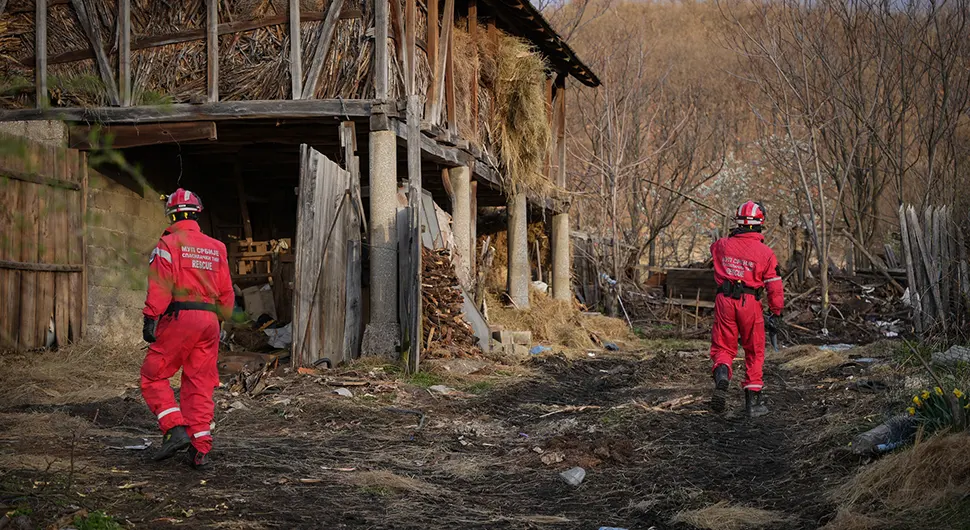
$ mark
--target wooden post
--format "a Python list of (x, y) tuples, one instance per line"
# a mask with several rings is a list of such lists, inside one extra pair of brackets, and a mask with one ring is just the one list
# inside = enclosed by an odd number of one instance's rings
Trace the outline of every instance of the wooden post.
[[(561, 212), (554, 214), (553, 219), (552, 241), (553, 255), (553, 296), (560, 300), (571, 300), (573, 296), (572, 289), (572, 261), (570, 257), (570, 229), (568, 204), (564, 204)], [(565, 101), (566, 95), (564, 74), (560, 74), (556, 79), (552, 107), (555, 152), (551, 154), (555, 162), (551, 177), (556, 186), (563, 190), (567, 189), (566, 168), (565, 120)]]
[(406, 25), (402, 11), (400, 0), (389, 0), (390, 4), (390, 20), (392, 28), (396, 54), (401, 70), (401, 75), (405, 85), (403, 88), (406, 97), (409, 89), (406, 82), (409, 78), (410, 65), (409, 63), (410, 55), (407, 51), (405, 28)]
[(350, 174), (349, 188), (351, 196), (351, 204), (347, 205), (348, 227), (346, 285), (344, 344), (343, 348), (347, 360), (359, 357), (362, 319), (361, 282), (361, 245), (360, 222), (364, 218), (360, 198), (360, 174), (359, 159), (356, 153), (357, 147), (355, 121), (344, 121), (340, 127), (340, 140), (344, 153), (344, 167)]
[(35, 84), (36, 94), (35, 96), (37, 108), (45, 108), (49, 106), (47, 82), (47, 0), (35, 0)]
[(130, 106), (132, 102), (131, 51), (131, 0), (119, 0), (119, 16), (118, 14), (120, 47), (119, 52), (119, 78), (121, 106)]
[(388, 43), (389, 1), (398, 1), (396, 0), (375, 0), (375, 20), (374, 67), (375, 99), (382, 101), (387, 99), (389, 90), (388, 81)]
[(289, 14), (290, 58), (289, 70), (291, 78), (291, 99), (299, 99), (303, 93), (302, 86), (303, 71), (302, 68), (302, 36), (300, 22), (300, 0), (289, 0)]
[[(457, 133), (457, 125), (456, 102), (454, 71), (453, 62), (454, 58), (453, 35), (453, 19), (448, 22), (449, 30), (445, 44), (446, 48), (445, 91), (446, 117), (448, 124), (448, 130), (453, 133)], [(452, 7), (451, 18), (454, 16)]]
[(469, 225), (470, 231), (470, 240), (472, 249), (471, 270), (471, 278), (477, 278), (477, 254), (478, 256), (477, 247), (477, 190), (478, 184), (474, 177), (474, 166), (469, 168), (472, 175), (470, 189), (470, 215), (471, 217)]
[(219, 101), (219, 74), (218, 25), (218, 0), (206, 0), (207, 4), (207, 35), (206, 39), (207, 49), (207, 94), (209, 102), (215, 102)]
[[(442, 20), (440, 39), (446, 46), (444, 53), (437, 54), (436, 61), (433, 65), (433, 72), (430, 84), (434, 86), (434, 99), (429, 98), (426, 104), (426, 117), (433, 125), (440, 122), (442, 100), (446, 89), (447, 70), (449, 66), (448, 60), (450, 53), (451, 36), (454, 22), (454, 0), (446, 0)], [(451, 97), (455, 96), (452, 91)]]
[(438, 0), (427, 0), (427, 58), (429, 63), (432, 67), (433, 78), (429, 84), (426, 102), (426, 114), (431, 114), (428, 118), (432, 123), (436, 123), (438, 117), (428, 112), (427, 105), (433, 105), (437, 99), (438, 83), (436, 82), (439, 72), (437, 71), (439, 48), (439, 6)]
[(470, 98), (471, 110), (471, 140), (477, 144), (479, 139), (479, 93), (480, 65), (478, 53), (478, 21), (477, 0), (468, 0), (468, 30), (472, 47), (474, 51)]
[[(406, 326), (410, 331), (410, 349), (408, 359), (408, 368), (411, 373), (416, 373), (420, 367), (422, 309), (421, 304), (421, 273), (422, 245), (421, 241), (422, 195), (420, 110), (421, 106), (420, 97), (412, 94), (408, 97), (407, 110), (408, 191), (410, 214), (411, 240), (411, 277), (414, 283), (409, 295), (410, 319)], [(409, 0), (409, 5), (413, 6), (415, 0)]]
[(307, 80), (302, 92), (302, 99), (313, 99), (315, 96), (316, 88), (332, 43), (336, 27), (344, 4), (344, 0), (333, 0), (328, 8), (327, 15), (320, 27), (317, 36), (317, 44), (308, 74)]
[[(409, 66), (406, 79), (406, 92), (409, 97), (416, 94), (416, 21), (417, 16), (416, 9), (416, 0), (407, 0), (405, 14), (406, 50), (407, 62)], [(419, 114), (416, 109), (415, 116)], [(420, 124), (417, 128), (420, 129)]]

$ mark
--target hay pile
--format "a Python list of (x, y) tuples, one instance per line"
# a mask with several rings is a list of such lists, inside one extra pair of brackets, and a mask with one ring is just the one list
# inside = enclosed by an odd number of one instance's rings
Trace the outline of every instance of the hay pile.
[(555, 299), (534, 289), (530, 289), (530, 310), (521, 310), (504, 306), (497, 295), (490, 291), (486, 293), (486, 301), (488, 308), (489, 323), (500, 325), (509, 330), (532, 331), (533, 342), (550, 344), (571, 351), (577, 351), (603, 347), (603, 342), (614, 342), (620, 344), (634, 344), (637, 340), (623, 320), (599, 315), (593, 316), (583, 315), (572, 303)]
[(129, 388), (137, 388), (140, 366), (144, 358), (144, 352), (131, 347), (98, 344), (94, 345), (74, 345), (50, 351), (32, 352), (26, 354), (6, 353), (0, 355), (0, 400), (10, 406), (26, 404), (61, 404), (99, 401), (120, 396)]
[(494, 85), (494, 99), (490, 127), (490, 138), (498, 151), (503, 169), (501, 173), (505, 189), (511, 191), (522, 191), (535, 194), (547, 194), (553, 185), (543, 174), (551, 137), (551, 131), (545, 89), (547, 67), (542, 58), (525, 41), (502, 33), (498, 40), (496, 55), (496, 75)]
[(759, 528), (784, 522), (787, 518), (783, 515), (776, 512), (749, 507), (733, 505), (724, 501), (701, 509), (680, 512), (672, 520), (673, 524), (687, 524), (698, 529), (721, 530), (739, 530)]
[(917, 444), (911, 449), (888, 456), (861, 470), (848, 482), (832, 492), (831, 497), (840, 507), (838, 517), (823, 528), (827, 530), (843, 530), (889, 528), (965, 529), (970, 516), (970, 435), (960, 433), (931, 439)]

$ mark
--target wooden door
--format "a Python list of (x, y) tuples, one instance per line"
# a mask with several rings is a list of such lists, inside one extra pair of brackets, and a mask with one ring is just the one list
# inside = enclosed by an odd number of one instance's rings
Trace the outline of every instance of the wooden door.
[(85, 256), (84, 242), (87, 178), (87, 162), (84, 154), (76, 150), (44, 145), (17, 137), (0, 135), (0, 348), (26, 350), (71, 343), (83, 337), (86, 314)]
[(359, 267), (360, 213), (353, 198), (351, 173), (310, 147), (303, 145), (301, 149), (301, 166), (295, 251), (296, 255), (294, 290), (292, 365), (297, 366), (312, 366), (325, 357), (335, 364), (350, 360), (356, 352), (348, 350), (358, 341), (346, 335), (355, 327), (347, 324), (351, 316), (348, 310), (348, 299), (352, 308), (355, 289), (359, 293), (359, 271), (348, 271), (348, 265)]

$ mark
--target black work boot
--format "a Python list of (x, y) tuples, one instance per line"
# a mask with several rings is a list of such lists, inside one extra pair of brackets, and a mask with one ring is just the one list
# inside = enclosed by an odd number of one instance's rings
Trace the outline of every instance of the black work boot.
[(724, 411), (726, 402), (727, 392), (729, 384), (729, 367), (723, 363), (715, 367), (714, 373), (715, 389), (713, 394), (711, 407), (714, 411), (719, 413)]
[(153, 456), (153, 461), (160, 461), (170, 458), (187, 447), (190, 443), (190, 439), (187, 434), (184, 426), (177, 426), (168, 430), (163, 437), (163, 442), (161, 447), (157, 453)]
[(207, 470), (211, 462), (207, 453), (200, 452), (195, 447), (190, 445), (188, 451), (189, 463), (195, 470)]
[(745, 409), (748, 417), (753, 418), (763, 416), (769, 412), (767, 407), (762, 402), (761, 391), (745, 390), (745, 397), (746, 405)]

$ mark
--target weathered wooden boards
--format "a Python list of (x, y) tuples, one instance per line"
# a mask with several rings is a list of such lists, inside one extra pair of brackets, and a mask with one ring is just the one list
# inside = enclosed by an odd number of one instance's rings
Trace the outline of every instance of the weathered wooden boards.
[(0, 136), (0, 141), (9, 148), (0, 152), (0, 347), (25, 350), (51, 345), (48, 335), (53, 322), (53, 343), (64, 345), (81, 337), (84, 325), (86, 296), (83, 278), (84, 252), (84, 196), (87, 186), (86, 158), (76, 150), (44, 146), (6, 136)]
[(898, 210), (903, 251), (909, 287), (909, 299), (913, 314), (914, 327), (918, 333), (964, 325), (965, 310), (970, 304), (970, 283), (964, 235), (958, 225), (953, 222), (949, 207), (926, 207), (921, 220), (914, 207), (903, 205)]
[[(296, 248), (297, 257), (295, 276), (293, 332), (294, 336), (292, 362), (294, 366), (312, 366), (324, 357), (335, 364), (352, 359), (358, 353), (347, 348), (360, 348), (357, 337), (347, 337), (348, 330), (355, 327), (359, 330), (359, 324), (348, 324), (348, 318), (359, 320), (359, 314), (354, 313), (354, 297), (359, 298), (359, 274), (348, 274), (348, 264), (359, 260), (360, 222), (362, 215), (353, 196), (354, 185), (352, 174), (310, 147), (301, 145), (301, 174), (299, 191)], [(349, 287), (347, 283), (357, 281), (358, 285)]]

